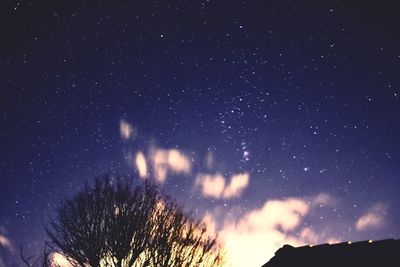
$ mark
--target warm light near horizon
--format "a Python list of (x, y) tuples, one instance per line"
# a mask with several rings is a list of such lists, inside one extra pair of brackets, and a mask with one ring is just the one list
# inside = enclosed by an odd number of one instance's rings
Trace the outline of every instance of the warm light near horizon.
[(71, 263), (61, 254), (56, 252), (51, 254), (51, 258), (52, 264), (51, 262), (51, 267), (72, 267)]

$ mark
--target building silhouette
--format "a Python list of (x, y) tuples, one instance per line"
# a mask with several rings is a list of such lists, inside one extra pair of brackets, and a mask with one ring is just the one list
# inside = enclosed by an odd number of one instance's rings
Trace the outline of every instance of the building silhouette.
[(346, 242), (335, 244), (326, 244), (311, 246), (293, 247), (289, 245), (285, 245), (276, 252), (274, 257), (268, 262), (261, 267), (304, 266), (310, 267), (319, 266), (329, 267), (338, 266), (375, 267), (397, 266), (396, 267), (400, 266), (400, 240), (388, 239), (389, 240), (373, 241), (372, 240), (359, 242)]

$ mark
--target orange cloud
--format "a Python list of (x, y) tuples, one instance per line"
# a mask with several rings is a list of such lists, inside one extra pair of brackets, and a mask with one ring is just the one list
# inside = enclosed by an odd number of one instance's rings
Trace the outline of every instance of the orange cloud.
[(218, 173), (214, 175), (206, 174), (198, 174), (196, 178), (195, 185), (200, 186), (203, 196), (213, 198), (219, 199), (221, 198), (228, 199), (240, 196), (243, 190), (248, 186), (249, 180), (249, 173), (238, 174), (232, 176), (228, 185), (226, 185), (225, 178), (220, 174)]
[(135, 160), (135, 164), (141, 178), (145, 178), (148, 176), (147, 165), (146, 160), (144, 155), (140, 150), (136, 155)]

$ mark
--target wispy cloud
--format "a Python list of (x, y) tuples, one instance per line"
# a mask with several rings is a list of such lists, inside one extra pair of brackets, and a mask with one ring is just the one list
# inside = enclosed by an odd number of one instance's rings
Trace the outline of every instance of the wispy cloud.
[(188, 157), (182, 152), (176, 149), (154, 149), (150, 154), (150, 160), (151, 160), (154, 173), (154, 177), (158, 182), (162, 183), (166, 180), (168, 172), (179, 174), (189, 174), (191, 170), (191, 162)]
[(325, 206), (334, 207), (337, 203), (336, 199), (329, 194), (324, 192), (319, 194), (312, 199), (312, 205), (315, 206)]
[[(215, 210), (207, 210), (203, 219), (212, 233), (218, 234), (219, 240), (227, 252), (227, 256), (231, 267), (248, 266), (260, 266), (270, 259), (279, 248), (285, 244), (296, 246), (329, 242), (337, 242), (338, 240), (332, 238), (329, 230), (321, 229), (317, 230), (306, 223), (307, 218), (312, 220), (320, 212), (322, 207), (337, 207), (337, 201), (333, 196), (324, 192), (314, 196), (302, 198), (289, 198), (282, 200), (273, 199), (266, 201), (262, 207), (251, 210), (243, 214), (243, 210), (239, 206), (220, 213)], [(167, 149), (156, 147), (150, 147), (147, 152), (139, 151), (131, 154), (130, 162), (134, 164), (141, 178), (152, 177), (159, 183), (164, 183), (169, 174), (192, 174), (192, 161), (190, 157), (179, 149)], [(195, 177), (194, 186), (199, 189), (203, 197), (227, 200), (240, 197), (251, 181), (249, 172), (237, 173), (227, 177), (218, 172), (213, 174), (207, 173), (193, 173)], [(210, 151), (202, 161), (208, 172), (216, 168), (213, 156)], [(238, 209), (241, 217), (236, 217)]]
[(213, 154), (211, 150), (208, 150), (205, 160), (205, 164), (208, 169), (212, 169), (214, 165), (214, 158)]
[(238, 197), (241, 195), (243, 190), (248, 186), (249, 182), (249, 173), (244, 173), (240, 174), (234, 175), (231, 178), (230, 184), (225, 188), (223, 195), (224, 198), (229, 198)]
[(124, 120), (120, 120), (120, 134), (122, 139), (127, 140), (132, 136), (133, 132), (133, 126)]
[(5, 236), (0, 234), (0, 246), (1, 246), (7, 249), (11, 252), (14, 253), (15, 251), (15, 249), (9, 238), (8, 238)]
[(196, 178), (195, 184), (201, 188), (202, 194), (205, 197), (217, 198), (221, 198), (223, 194), (225, 187), (225, 178), (220, 174), (211, 175), (209, 174), (198, 174)]
[(139, 173), (139, 175), (141, 178), (145, 178), (148, 176), (148, 172), (146, 160), (144, 155), (143, 152), (139, 151), (136, 155), (135, 160), (135, 165)]
[(375, 229), (381, 227), (384, 223), (384, 216), (386, 212), (385, 206), (380, 203), (378, 203), (371, 207), (371, 208), (368, 212), (360, 217), (357, 221), (355, 226), (358, 231), (363, 231), (369, 229)]
[(317, 233), (312, 229), (309, 227), (305, 227), (302, 231), (301, 229), (300, 235), (299, 235), (302, 240), (304, 240), (304, 242), (310, 244), (314, 244), (318, 243), (319, 239), (319, 237)]
[[(5, 234), (6, 231), (4, 227), (0, 227), (0, 249), (1, 247), (9, 251), (10, 253), (15, 254), (16, 251), (14, 246), (9, 238), (7, 238)], [(3, 259), (2, 260), (2, 255), (0, 255), (0, 267), (4, 267), (6, 266)]]
[(245, 173), (233, 175), (230, 179), (230, 183), (226, 185), (225, 177), (221, 174), (218, 173), (213, 175), (211, 174), (198, 174), (196, 178), (195, 185), (199, 186), (204, 197), (207, 197), (219, 199), (221, 198), (228, 199), (240, 196), (245, 188), (249, 185), (249, 174)]

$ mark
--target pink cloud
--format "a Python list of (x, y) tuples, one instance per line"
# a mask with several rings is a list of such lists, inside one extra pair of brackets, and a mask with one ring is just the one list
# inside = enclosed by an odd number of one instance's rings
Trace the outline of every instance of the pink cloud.
[(153, 166), (154, 176), (157, 181), (161, 183), (165, 182), (168, 172), (180, 174), (189, 174), (191, 170), (191, 163), (188, 156), (176, 149), (154, 149), (150, 154), (150, 158)]
[[(4, 233), (6, 232), (5, 228), (0, 226), (0, 248), (2, 247), (9, 251), (10, 253), (15, 254), (15, 248), (10, 239), (5, 236)], [(0, 267), (4, 267), (6, 266), (0, 254)], [(3, 235), (2, 233), (3, 231)]]
[(369, 229), (377, 228), (381, 227), (384, 223), (384, 219), (385, 209), (384, 205), (383, 205), (379, 203), (373, 206), (368, 212), (360, 217), (357, 221), (355, 226), (358, 231), (363, 231)]
[(327, 193), (320, 193), (312, 199), (312, 205), (317, 206), (323, 205), (326, 206), (334, 207), (337, 203), (336, 199), (329, 194)]
[(213, 175), (211, 174), (198, 174), (196, 178), (195, 185), (199, 186), (204, 197), (208, 197), (212, 198), (221, 199), (219, 198), (228, 199), (238, 197), (240, 196), (244, 189), (248, 186), (249, 182), (249, 174), (247, 173), (233, 175), (230, 179), (230, 183), (226, 185), (225, 178), (220, 174), (218, 173)]
[(191, 168), (191, 164), (189, 158), (184, 154), (178, 150), (176, 149), (169, 149), (167, 153), (167, 160), (169, 168), (174, 172), (179, 173), (184, 173), (188, 174), (190, 172)]
[(249, 182), (249, 175), (248, 173), (245, 173), (241, 174), (233, 175), (231, 178), (230, 184), (225, 188), (223, 195), (224, 198), (228, 198), (239, 197), (244, 189), (248, 186)]
[(305, 227), (300, 233), (300, 238), (304, 240), (306, 243), (311, 244), (317, 244), (319, 240), (319, 236), (318, 235), (315, 231), (308, 227)]
[(7, 249), (11, 252), (14, 253), (15, 251), (15, 249), (12, 243), (9, 238), (8, 238), (5, 236), (0, 234), (0, 246), (1, 246)]
[(139, 176), (142, 178), (146, 178), (148, 175), (147, 165), (146, 160), (144, 154), (140, 151), (136, 154), (135, 161), (135, 165), (139, 173)]
[(132, 135), (133, 133), (133, 129), (132, 125), (131, 125), (127, 122), (123, 120), (120, 120), (120, 132), (121, 138), (125, 140), (129, 139)]
[(225, 181), (224, 177), (220, 174), (211, 175), (207, 174), (198, 174), (196, 178), (195, 184), (200, 186), (202, 191), (203, 196), (208, 197), (217, 198), (221, 198), (223, 194), (225, 187)]

